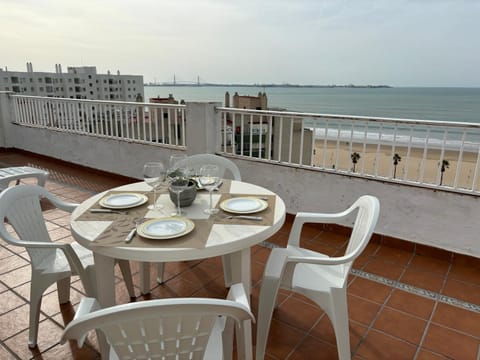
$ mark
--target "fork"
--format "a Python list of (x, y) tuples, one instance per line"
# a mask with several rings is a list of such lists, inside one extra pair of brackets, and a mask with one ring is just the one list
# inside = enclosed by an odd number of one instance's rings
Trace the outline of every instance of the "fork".
[(130, 243), (133, 239), (137, 231), (137, 227), (146, 219), (144, 218), (139, 218), (134, 220), (135, 225), (133, 229), (129, 232), (124, 241), (126, 243)]

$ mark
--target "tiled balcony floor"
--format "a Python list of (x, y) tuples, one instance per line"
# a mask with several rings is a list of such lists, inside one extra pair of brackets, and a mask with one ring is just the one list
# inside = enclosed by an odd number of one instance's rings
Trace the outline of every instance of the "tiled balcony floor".
[[(354, 359), (478, 359), (480, 342), (480, 260), (446, 252), (402, 241), (375, 236), (354, 266), (348, 288), (351, 348)], [(0, 240), (0, 359), (61, 359), (99, 359), (93, 339), (80, 350), (72, 343), (60, 345), (59, 341), (64, 325), (72, 319), (75, 307), (82, 295), (82, 287), (77, 278), (72, 282), (71, 304), (59, 306), (55, 287), (49, 289), (43, 299), (38, 348), (30, 350), (27, 345), (30, 268), (26, 251), (13, 247)], [(323, 311), (306, 299), (295, 294), (283, 291), (279, 296), (279, 305), (275, 312), (269, 339), (267, 359), (337, 359), (335, 340), (330, 322)], [(58, 162), (25, 154), (0, 151), (0, 163), (4, 166), (30, 165), (48, 169), (52, 174), (45, 187), (67, 201), (80, 202), (95, 193), (133, 180), (71, 167)], [(153, 291), (148, 297), (138, 296), (136, 300), (168, 297), (195, 296), (224, 297), (226, 293), (224, 289), (220, 258), (214, 258), (203, 261), (172, 263), (166, 265), (166, 282), (162, 285), (152, 283)], [(341, 251), (347, 237), (340, 229), (307, 226), (302, 234), (304, 246), (332, 255)], [(263, 246), (255, 246), (252, 250), (253, 293), (252, 305), (255, 315), (261, 277), (271, 246), (285, 246), (291, 222), (291, 216), (284, 227)], [(68, 214), (53, 210), (46, 210), (45, 214), (53, 240), (70, 239)], [(128, 302), (129, 298), (119, 276), (117, 288), (117, 301)], [(138, 265), (132, 264), (136, 284), (138, 282)]]

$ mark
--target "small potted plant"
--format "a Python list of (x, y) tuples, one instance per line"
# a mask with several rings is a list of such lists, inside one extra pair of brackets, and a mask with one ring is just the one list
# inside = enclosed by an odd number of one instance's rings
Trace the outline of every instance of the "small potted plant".
[(196, 197), (197, 189), (198, 185), (196, 179), (190, 176), (187, 176), (178, 170), (178, 169), (168, 175), (170, 185), (178, 184), (180, 182), (184, 182), (186, 176), (188, 179), (188, 183), (180, 193), (176, 192), (175, 193), (172, 189), (169, 185), (169, 194), (171, 201), (175, 204), (177, 204), (178, 196), (180, 197), (180, 207), (187, 207), (192, 204)]

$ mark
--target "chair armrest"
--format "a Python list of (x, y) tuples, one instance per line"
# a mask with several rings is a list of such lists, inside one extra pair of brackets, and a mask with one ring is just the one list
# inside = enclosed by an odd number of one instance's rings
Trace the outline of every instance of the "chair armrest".
[[(249, 300), (245, 292), (243, 285), (240, 283), (231, 286), (228, 294), (227, 295), (227, 299), (230, 300), (234, 301), (243, 305), (250, 311), (250, 307)], [(254, 318), (251, 320), (255, 320)]]
[(302, 228), (305, 223), (338, 223), (340, 219), (347, 217), (354, 210), (351, 206), (350, 208), (344, 211), (337, 213), (322, 213), (300, 212), (296, 214), (289, 237), (288, 242), (289, 245), (300, 246), (300, 237)]
[(310, 257), (290, 256), (286, 257), (286, 263), (304, 263), (308, 264), (329, 265), (337, 265), (347, 263), (351, 261), (356, 257), (352, 255), (348, 256), (336, 257)]
[[(81, 318), (84, 316), (101, 309), (101, 306), (95, 298), (85, 297), (87, 298), (82, 298), (76, 311), (73, 321)], [(82, 347), (87, 336), (88, 332), (86, 332), (77, 338), (78, 347)], [(63, 334), (59, 342), (63, 345), (66, 341), (66, 338)]]

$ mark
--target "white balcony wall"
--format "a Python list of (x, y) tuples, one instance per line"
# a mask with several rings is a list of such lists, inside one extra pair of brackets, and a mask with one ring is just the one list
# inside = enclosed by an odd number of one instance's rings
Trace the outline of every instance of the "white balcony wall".
[[(280, 165), (231, 156), (232, 160), (237, 163), (245, 181), (261, 185), (276, 192), (284, 199), (289, 213), (295, 213), (299, 211), (334, 212), (344, 209), (363, 193), (378, 196), (381, 204), (380, 218), (375, 232), (381, 234), (474, 256), (480, 257), (480, 242), (477, 237), (480, 232), (480, 224), (477, 219), (480, 212), (480, 200), (475, 196), (366, 179), (340, 174), (335, 174), (288, 165)], [(0, 147), (20, 149), (48, 156), (92, 168), (140, 179), (143, 163), (155, 160), (167, 160), (172, 153), (186, 151), (171, 146), (149, 145), (98, 137), (12, 124), (13, 113), (3, 108), (8, 101), (0, 93)], [(218, 136), (209, 137), (220, 122), (219, 115), (213, 111), (215, 104), (196, 104), (187, 104), (186, 116), (187, 152), (191, 154), (197, 152), (212, 152), (217, 148), (215, 142)]]

